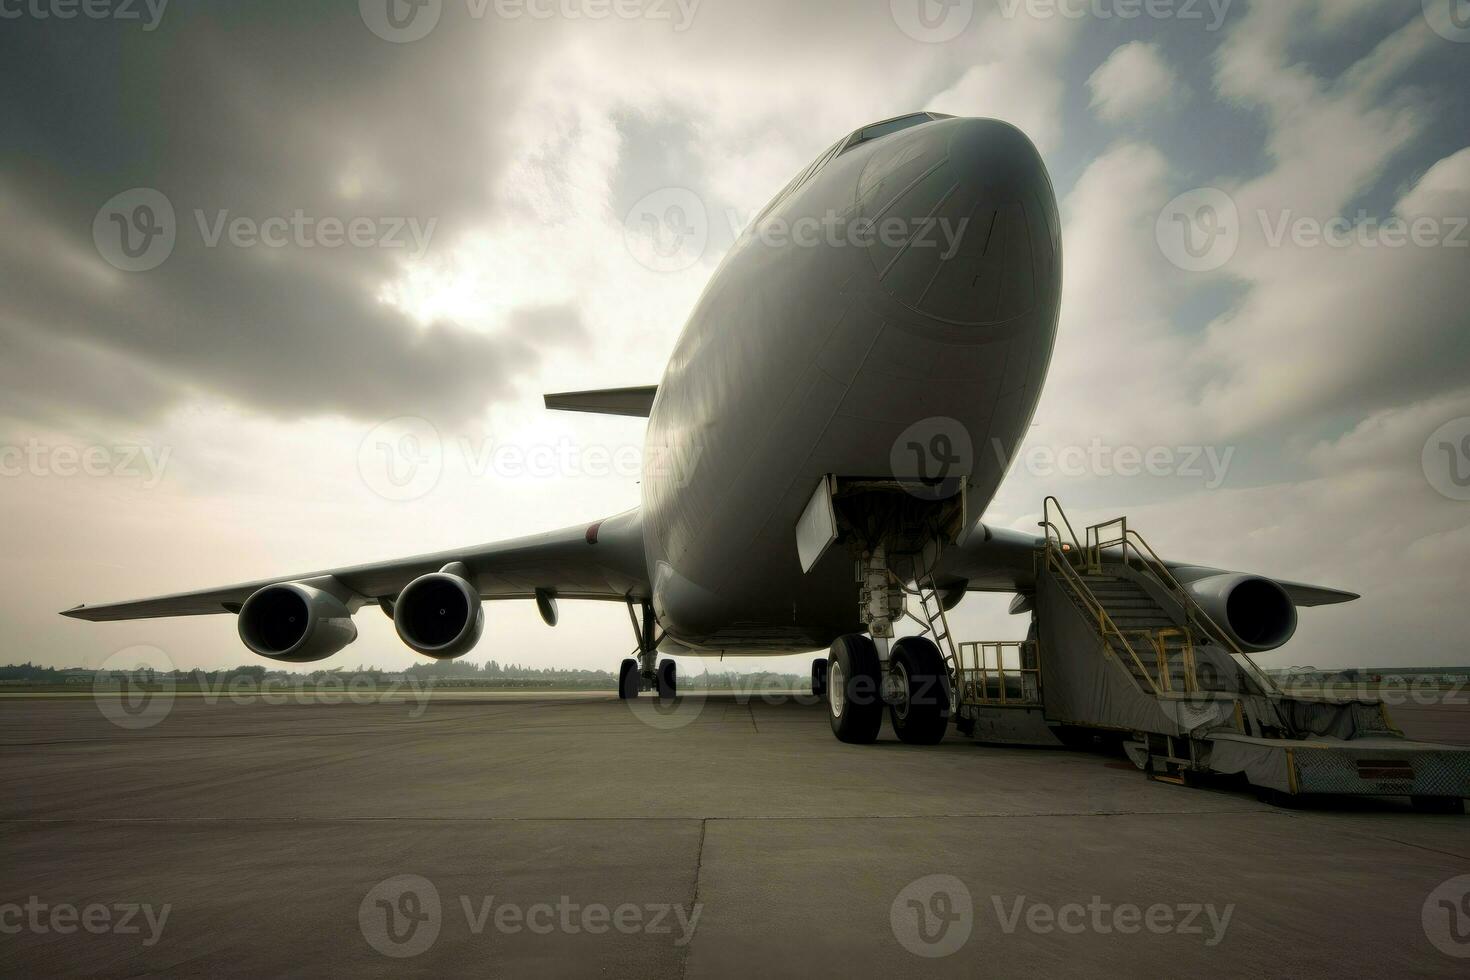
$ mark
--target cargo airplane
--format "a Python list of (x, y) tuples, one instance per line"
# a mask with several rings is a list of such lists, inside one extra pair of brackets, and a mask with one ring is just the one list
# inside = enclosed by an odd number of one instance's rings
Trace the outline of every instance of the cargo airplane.
[[(263, 658), (299, 664), (333, 656), (357, 637), (353, 614), (372, 604), (391, 617), (404, 644), (431, 659), (464, 656), (482, 636), (485, 600), (531, 600), (554, 626), (560, 599), (626, 602), (637, 634), (637, 653), (620, 664), (619, 696), (675, 696), (676, 663), (657, 654), (771, 655), (826, 650), (813, 664), (813, 688), (826, 698), (832, 730), (843, 741), (866, 744), (878, 736), (885, 708), (901, 741), (931, 744), (944, 736), (951, 710), (950, 679), (943, 653), (928, 636), (893, 639), (906, 596), (922, 585), (949, 608), (969, 591), (1019, 593), (1018, 609), (1035, 590), (1033, 556), (1041, 536), (986, 525), (982, 518), (1033, 418), (1056, 338), (1062, 282), (1062, 244), (1056, 196), (1040, 155), (1022, 131), (1002, 121), (920, 112), (869, 125), (840, 138), (785, 187), (732, 246), (693, 309), (658, 385), (545, 396), (548, 408), (645, 417), (648, 458), (679, 454), (694, 467), (648, 467), (638, 509), (550, 533), (427, 555), (113, 604), (77, 606), (63, 615), (95, 621), (233, 613), (244, 645)], [(1349, 593), (1186, 564), (1169, 564), (1244, 650), (1272, 649), (1292, 636), (1298, 606), (1348, 601)], [(825, 234), (774, 236), (768, 229), (804, 227)]]

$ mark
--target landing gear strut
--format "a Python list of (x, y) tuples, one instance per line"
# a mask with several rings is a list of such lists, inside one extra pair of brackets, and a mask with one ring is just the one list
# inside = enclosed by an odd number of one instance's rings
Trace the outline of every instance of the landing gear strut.
[(659, 697), (671, 699), (675, 696), (677, 685), (677, 668), (673, 660), (658, 661), (657, 648), (663, 637), (658, 627), (651, 603), (645, 600), (639, 604), (639, 612), (634, 612), (634, 602), (628, 601), (628, 609), (638, 646), (635, 658), (627, 658), (620, 663), (618, 693), (620, 699), (635, 699), (641, 691), (657, 691)]

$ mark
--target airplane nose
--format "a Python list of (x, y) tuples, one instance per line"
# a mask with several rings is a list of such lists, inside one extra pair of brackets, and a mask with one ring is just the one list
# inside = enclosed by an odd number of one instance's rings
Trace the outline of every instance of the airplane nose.
[(923, 316), (950, 323), (973, 325), (1001, 323), (1027, 315), (1060, 289), (1060, 232), (1055, 196), (1039, 153), (1025, 134), (1011, 124), (991, 119), (952, 119), (939, 121), (893, 137), (890, 146), (879, 146), (857, 180), (858, 213), (870, 222), (875, 239), (866, 247), (881, 286), (895, 299)]

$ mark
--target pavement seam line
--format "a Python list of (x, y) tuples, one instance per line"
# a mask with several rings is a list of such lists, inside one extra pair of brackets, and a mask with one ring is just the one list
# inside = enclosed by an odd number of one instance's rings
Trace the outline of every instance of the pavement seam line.
[[(703, 858), (708, 823), (710, 818), (701, 818), (694, 879), (693, 896), (690, 912), (691, 916), (701, 914), (696, 912), (699, 908)], [(692, 933), (684, 948), (680, 966), (680, 976), (682, 980), (687, 976), (687, 968), (694, 937)]]

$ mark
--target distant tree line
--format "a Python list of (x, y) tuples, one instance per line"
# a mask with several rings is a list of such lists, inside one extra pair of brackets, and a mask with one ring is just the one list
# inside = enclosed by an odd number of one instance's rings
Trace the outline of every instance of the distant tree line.
[[(299, 672), (249, 665), (213, 670), (143, 671), (152, 679), (214, 688), (244, 678), (259, 683), (268, 677), (298, 683), (317, 684), (337, 678), (363, 677), (375, 683), (386, 683), (389, 677), (406, 676), (409, 680), (422, 684), (546, 687), (562, 686), (581, 689), (616, 688), (616, 675), (610, 671), (573, 668), (538, 668), (512, 663), (503, 664), (493, 659), (481, 665), (461, 660), (415, 664), (401, 672), (360, 665), (351, 671), (343, 668)], [(692, 663), (682, 663), (678, 683), (682, 690), (736, 690), (747, 691), (804, 689), (810, 682), (804, 675), (774, 673), (694, 672)], [(0, 682), (46, 684), (62, 684), (79, 676), (90, 677), (90, 670), (41, 666), (29, 662), (0, 666)]]

